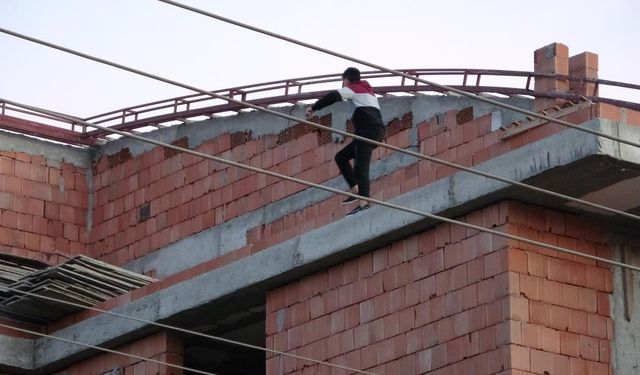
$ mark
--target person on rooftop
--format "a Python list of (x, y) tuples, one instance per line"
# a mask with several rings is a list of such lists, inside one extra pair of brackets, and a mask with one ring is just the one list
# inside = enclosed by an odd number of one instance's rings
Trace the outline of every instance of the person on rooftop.
[[(342, 89), (331, 91), (306, 110), (307, 118), (313, 117), (314, 112), (337, 102), (346, 100), (350, 103), (352, 112), (351, 117), (355, 130), (355, 134), (376, 141), (382, 141), (385, 136), (385, 128), (382, 118), (378, 101), (370, 84), (366, 81), (361, 79), (360, 71), (353, 67), (348, 67), (342, 75)], [(370, 189), (369, 170), (372, 152), (377, 146), (360, 140), (354, 139), (335, 155), (335, 161), (342, 175), (349, 186), (349, 191), (362, 197), (370, 197)], [(347, 197), (341, 204), (346, 205), (358, 202), (358, 204), (347, 216), (355, 214), (369, 208), (368, 201), (351, 197)], [(350, 160), (354, 160), (352, 167)]]

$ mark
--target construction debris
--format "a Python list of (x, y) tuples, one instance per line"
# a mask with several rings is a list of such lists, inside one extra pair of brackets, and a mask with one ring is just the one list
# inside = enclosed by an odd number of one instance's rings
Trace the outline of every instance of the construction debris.
[(38, 268), (38, 264), (0, 258), (0, 291), (2, 286), (13, 288), (0, 292), (0, 313), (13, 318), (41, 324), (51, 322), (81, 310), (81, 308), (21, 293), (16, 290), (70, 302), (85, 306), (93, 306), (101, 302), (157, 281), (150, 277), (125, 270), (85, 256), (77, 256), (56, 267)]

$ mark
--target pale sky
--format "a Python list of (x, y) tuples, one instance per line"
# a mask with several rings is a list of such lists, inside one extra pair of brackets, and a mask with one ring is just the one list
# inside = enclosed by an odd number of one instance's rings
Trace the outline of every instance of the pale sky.
[[(528, 1), (503, 0), (381, 1), (326, 0), (320, 1), (286, 0), (248, 1), (180, 0), (186, 4), (394, 69), (411, 68), (477, 68), (533, 71), (533, 50), (558, 41), (569, 46), (570, 55), (588, 51), (599, 54), (599, 78), (639, 84), (640, 2), (636, 0)], [(230, 25), (153, 0), (0, 0), (0, 27), (8, 29), (194, 86), (210, 90), (274, 80), (341, 72), (348, 66), (355, 65), (365, 70), (369, 68)], [(0, 98), (84, 117), (148, 102), (188, 94), (192, 92), (44, 47), (0, 33)], [(638, 93), (628, 91), (614, 92), (603, 90), (600, 95), (640, 102)]]

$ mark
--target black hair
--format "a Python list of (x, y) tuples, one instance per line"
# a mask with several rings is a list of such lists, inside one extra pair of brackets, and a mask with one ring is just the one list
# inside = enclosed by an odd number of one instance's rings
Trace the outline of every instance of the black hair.
[(343, 79), (347, 79), (348, 81), (352, 83), (357, 82), (361, 80), (360, 73), (360, 72), (357, 68), (353, 67), (349, 67), (343, 72), (342, 77)]

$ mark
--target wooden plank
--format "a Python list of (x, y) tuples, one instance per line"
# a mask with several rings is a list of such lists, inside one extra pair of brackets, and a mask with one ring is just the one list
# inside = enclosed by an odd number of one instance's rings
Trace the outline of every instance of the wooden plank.
[(120, 275), (115, 272), (111, 272), (104, 270), (99, 267), (95, 267), (89, 264), (83, 264), (82, 266), (86, 269), (91, 270), (100, 274), (104, 275), (108, 278), (113, 278), (119, 280), (127, 285), (133, 285), (137, 288), (148, 284), (148, 283), (131, 278), (124, 275)]
[(136, 286), (134, 285), (117, 279), (83, 267), (75, 265), (69, 265), (70, 271), (77, 273), (86, 277), (95, 277), (94, 281), (102, 280), (106, 284), (114, 288), (121, 288), (126, 291), (130, 290)]
[(92, 265), (92, 266), (104, 268), (109, 271), (118, 273), (133, 278), (145, 281), (148, 283), (159, 281), (156, 279), (148, 276), (111, 265), (107, 263), (103, 262), (81, 255), (77, 257), (80, 261), (88, 263)]
[[(530, 120), (526, 122), (511, 126), (505, 129), (500, 136), (501, 140), (507, 139), (542, 125), (550, 122), (547, 120), (541, 119), (537, 119), (529, 118)], [(570, 107), (560, 109), (555, 112), (548, 114), (549, 117), (555, 118), (559, 118), (591, 106), (592, 102), (590, 101), (585, 101)]]
[[(92, 306), (98, 303), (156, 281), (156, 279), (101, 262), (85, 256), (78, 256), (56, 267), (42, 267), (37, 263), (29, 263), (29, 267), (21, 263), (20, 257), (0, 257), (0, 286), (3, 282), (9, 287), (45, 297), (67, 301), (82, 305)], [(0, 309), (5, 315), (18, 317), (23, 320), (41, 323), (58, 319), (81, 309), (66, 304), (10, 291), (6, 292), (0, 291)]]

